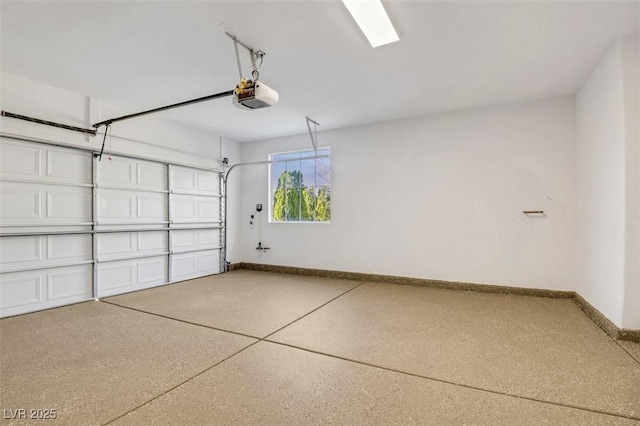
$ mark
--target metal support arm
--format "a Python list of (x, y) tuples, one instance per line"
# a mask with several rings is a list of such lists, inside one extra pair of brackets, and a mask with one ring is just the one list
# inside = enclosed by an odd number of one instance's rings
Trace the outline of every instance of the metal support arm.
[(130, 114), (107, 120), (93, 124), (93, 127), (97, 129), (101, 126), (107, 126), (115, 122), (121, 121), (141, 116), (166, 110), (189, 105), (205, 101), (232, 96), (234, 92), (232, 89), (228, 91), (222, 92), (198, 98), (173, 104), (136, 113)]
[(16, 114), (2, 110), (0, 114), (4, 117), (7, 117), (21, 120), (39, 124), (46, 125), (63, 129), (84, 133), (90, 134), (92, 136), (96, 135), (97, 131), (93, 129), (86, 129), (78, 127), (45, 120), (27, 116)]

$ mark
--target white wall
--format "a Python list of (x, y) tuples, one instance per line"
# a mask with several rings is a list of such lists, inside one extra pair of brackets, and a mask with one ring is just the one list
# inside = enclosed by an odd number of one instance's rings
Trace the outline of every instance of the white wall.
[[(227, 256), (228, 260), (233, 262), (233, 260), (238, 258), (241, 246), (240, 240), (242, 223), (239, 219), (242, 215), (240, 190), (242, 189), (242, 174), (237, 167), (229, 176), (227, 187), (227, 208)], [(229, 158), (229, 167), (242, 162), (240, 143), (224, 139), (222, 146), (223, 157)]]
[(628, 328), (640, 329), (640, 33), (621, 39), (622, 64), (624, 85), (626, 145), (626, 193), (627, 197), (626, 224), (627, 230), (626, 239), (625, 298), (623, 325)]
[[(549, 289), (573, 290), (575, 254), (573, 179), (574, 171), (574, 97), (479, 109), (369, 125), (319, 133), (320, 145), (332, 147), (332, 224), (269, 224), (263, 214), (263, 242), (273, 249), (259, 258), (256, 252), (257, 229), (249, 230), (248, 221), (256, 203), (267, 204), (267, 166), (244, 168), (242, 192), (242, 245), (239, 257), (231, 260), (315, 268)], [(269, 153), (311, 147), (308, 134), (293, 137), (242, 144), (242, 161), (266, 160)], [(527, 219), (522, 210), (545, 210), (547, 217)]]
[[(184, 126), (164, 119), (159, 115), (155, 114), (113, 124), (105, 152), (113, 151), (131, 155), (138, 155), (162, 161), (178, 162), (194, 166), (220, 168), (220, 138), (216, 135)], [(0, 109), (14, 113), (85, 128), (91, 128), (92, 123), (135, 112), (94, 98), (47, 85), (4, 72), (0, 76)], [(100, 129), (98, 136), (92, 137), (79, 133), (31, 123), (2, 116), (0, 120), (0, 132), (90, 148), (100, 150), (104, 128)], [(228, 157), (232, 164), (240, 161), (239, 143), (225, 139), (222, 143), (222, 157)], [(238, 200), (231, 200), (229, 214), (237, 216)], [(235, 238), (229, 240), (229, 251), (233, 254)], [(238, 235), (238, 232), (230, 232), (231, 236)], [(237, 177), (235, 186), (240, 185)]]
[(639, 260), (638, 185), (638, 35), (617, 41), (608, 51), (580, 89), (576, 97), (576, 133), (577, 145), (576, 154), (577, 232), (578, 236), (577, 247), (578, 292), (619, 327), (640, 329)]

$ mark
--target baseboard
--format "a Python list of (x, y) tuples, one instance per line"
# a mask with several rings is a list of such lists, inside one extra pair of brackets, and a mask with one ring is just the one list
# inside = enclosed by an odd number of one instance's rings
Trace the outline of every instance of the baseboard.
[(512, 287), (494, 285), (454, 282), (438, 280), (374, 274), (294, 267), (287, 266), (250, 263), (243, 263), (238, 264), (237, 268), (258, 271), (300, 275), (373, 282), (380, 282), (405, 285), (421, 286), (432, 288), (490, 293), (507, 294), (553, 298), (573, 298), (573, 292), (565, 291)]
[(244, 267), (245, 263), (243, 262), (240, 262), (236, 263), (229, 263), (228, 266), (228, 271), (233, 271), (243, 269), (247, 269)]
[(574, 299), (575, 303), (584, 311), (586, 315), (596, 323), (599, 327), (613, 338), (616, 339), (618, 338), (619, 328), (603, 314), (581, 296), (575, 292)]
[(574, 298), (575, 303), (586, 313), (588, 317), (594, 321), (599, 327), (613, 338), (617, 340), (640, 342), (640, 330), (620, 328), (616, 325), (597, 309), (576, 292)]
[(640, 330), (636, 329), (619, 329), (618, 334), (616, 338), (618, 340), (640, 343)]
[(489, 293), (552, 298), (568, 298), (573, 300), (585, 313), (591, 320), (610, 336), (614, 339), (635, 342), (640, 342), (640, 330), (620, 328), (577, 293), (572, 291), (567, 291), (500, 286), (494, 285), (454, 282), (438, 280), (374, 274), (351, 272), (262, 264), (242, 262), (229, 265), (229, 271), (241, 270), (241, 269), (265, 272), (300, 275), (373, 282), (380, 282), (404, 285), (410, 285), (441, 289)]

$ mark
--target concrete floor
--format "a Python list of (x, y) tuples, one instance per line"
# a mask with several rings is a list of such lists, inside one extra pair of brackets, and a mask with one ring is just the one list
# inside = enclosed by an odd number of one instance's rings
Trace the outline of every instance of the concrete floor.
[(321, 423), (346, 424), (640, 424), (640, 344), (610, 340), (571, 300), (463, 292), (396, 285), (241, 271), (7, 319), (0, 320), (0, 423), (23, 424), (8, 418), (18, 409), (55, 409), (58, 419), (40, 424), (298, 424)]

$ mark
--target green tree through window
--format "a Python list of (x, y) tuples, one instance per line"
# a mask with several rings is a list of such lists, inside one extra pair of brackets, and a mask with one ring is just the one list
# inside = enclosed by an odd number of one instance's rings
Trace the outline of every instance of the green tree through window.
[[(316, 152), (311, 150), (291, 153), (271, 154), (269, 160), (279, 160), (270, 167), (271, 220), (275, 222), (329, 222), (331, 218), (331, 187), (330, 158), (315, 159), (309, 160), (304, 158), (316, 156)], [(317, 151), (317, 155), (330, 155), (330, 148), (322, 148)]]

